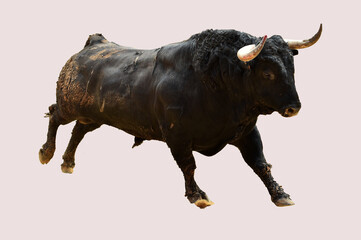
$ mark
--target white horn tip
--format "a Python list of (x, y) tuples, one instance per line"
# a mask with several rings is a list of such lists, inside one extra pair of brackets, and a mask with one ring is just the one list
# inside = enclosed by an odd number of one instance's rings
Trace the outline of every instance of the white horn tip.
[(245, 46), (238, 50), (237, 55), (237, 56), (241, 61), (246, 62), (253, 60), (261, 51), (264, 45), (267, 38), (267, 35), (264, 35), (260, 43), (257, 45), (253, 44)]

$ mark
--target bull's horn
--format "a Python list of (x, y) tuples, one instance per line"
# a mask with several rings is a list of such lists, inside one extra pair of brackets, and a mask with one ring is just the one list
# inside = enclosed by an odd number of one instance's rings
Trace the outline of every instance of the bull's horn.
[(319, 39), (321, 35), (322, 31), (322, 25), (321, 23), (318, 32), (311, 38), (307, 40), (295, 40), (285, 39), (290, 49), (301, 49), (309, 47), (316, 43)]
[(237, 52), (237, 56), (241, 61), (246, 62), (250, 61), (256, 57), (257, 57), (263, 48), (267, 38), (267, 35), (265, 35), (262, 40), (257, 46), (254, 44), (248, 45), (243, 47)]

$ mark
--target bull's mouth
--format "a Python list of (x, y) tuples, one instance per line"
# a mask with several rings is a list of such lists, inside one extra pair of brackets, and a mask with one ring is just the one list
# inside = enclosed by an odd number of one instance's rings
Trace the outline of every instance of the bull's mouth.
[(268, 115), (271, 114), (276, 111), (275, 109), (270, 107), (262, 106), (263, 107), (259, 107), (257, 108), (258, 112), (264, 115)]

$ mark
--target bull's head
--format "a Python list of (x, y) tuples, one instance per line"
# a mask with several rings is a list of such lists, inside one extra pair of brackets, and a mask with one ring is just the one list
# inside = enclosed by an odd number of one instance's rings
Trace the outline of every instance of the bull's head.
[(297, 49), (306, 48), (316, 43), (321, 36), (322, 28), (322, 23), (317, 33), (311, 38), (307, 40), (288, 40), (276, 35), (268, 39), (265, 35), (257, 45), (254, 44), (245, 46), (238, 50), (237, 56), (240, 60), (245, 63), (255, 59), (252, 64), (252, 68), (250, 68), (250, 75), (254, 87), (253, 90), (259, 105), (263, 108), (263, 112), (268, 113), (275, 111), (278, 111), (282, 116), (287, 117), (295, 116), (301, 108), (301, 104), (299, 100), (294, 81), (294, 69), (293, 56), (298, 53)]

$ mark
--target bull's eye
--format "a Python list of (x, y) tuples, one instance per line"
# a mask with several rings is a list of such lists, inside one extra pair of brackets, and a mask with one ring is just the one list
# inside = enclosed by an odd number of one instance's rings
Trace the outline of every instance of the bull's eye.
[(263, 72), (263, 76), (265, 79), (274, 80), (275, 78), (275, 74), (274, 76), (273, 72), (269, 71), (265, 71)]

